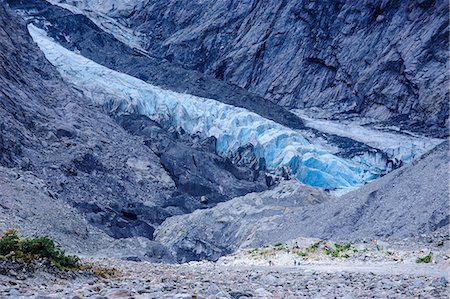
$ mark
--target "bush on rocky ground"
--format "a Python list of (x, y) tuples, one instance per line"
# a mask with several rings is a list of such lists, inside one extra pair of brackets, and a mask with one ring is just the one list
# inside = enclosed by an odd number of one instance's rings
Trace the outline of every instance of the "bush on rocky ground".
[(432, 260), (433, 253), (431, 252), (427, 255), (422, 257), (418, 257), (416, 260), (416, 263), (430, 263)]
[(23, 239), (19, 237), (17, 230), (8, 230), (0, 235), (0, 257), (13, 257), (20, 260), (28, 262), (42, 258), (47, 259), (55, 266), (61, 269), (78, 269), (80, 266), (80, 261), (78, 257), (73, 255), (66, 255), (64, 251), (56, 246), (55, 242), (47, 236)]
[[(0, 267), (15, 269), (21, 269), (27, 272), (33, 272), (38, 268), (46, 272), (54, 274), (60, 274), (64, 272), (71, 272), (86, 275), (93, 275), (106, 278), (116, 276), (119, 272), (114, 268), (101, 267), (94, 264), (81, 263), (80, 259), (74, 255), (66, 255), (64, 251), (56, 245), (52, 239), (46, 236), (31, 238), (20, 238), (17, 230), (9, 230), (0, 234)], [(6, 274), (10, 272), (2, 273), (0, 270), (0, 274)], [(77, 270), (75, 271), (64, 271), (66, 270)]]

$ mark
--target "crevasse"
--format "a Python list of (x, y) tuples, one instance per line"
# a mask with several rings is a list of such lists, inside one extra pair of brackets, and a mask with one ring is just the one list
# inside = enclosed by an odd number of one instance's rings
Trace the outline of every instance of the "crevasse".
[(108, 107), (115, 113), (142, 114), (166, 127), (178, 127), (190, 134), (197, 134), (205, 138), (213, 136), (217, 139), (216, 148), (217, 153), (222, 156), (231, 156), (242, 146), (253, 144), (256, 157), (264, 158), (268, 171), (276, 171), (282, 168), (287, 169), (291, 175), (306, 184), (319, 187), (332, 189), (356, 186), (372, 178), (369, 171), (349, 161), (339, 158), (308, 142), (302, 135), (297, 132), (242, 108), (239, 108), (213, 100), (161, 89), (136, 78), (104, 67), (55, 43), (44, 31), (32, 25), (28, 25), (29, 32), (44, 53), (46, 57), (59, 71), (65, 79), (84, 91), (84, 94), (98, 104)]

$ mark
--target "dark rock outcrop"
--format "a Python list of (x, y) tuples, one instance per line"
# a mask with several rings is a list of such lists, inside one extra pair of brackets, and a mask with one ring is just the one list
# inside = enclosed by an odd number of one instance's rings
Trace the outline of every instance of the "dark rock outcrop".
[[(232, 163), (229, 159), (221, 157), (215, 154), (215, 139), (211, 138), (206, 140), (175, 131), (169, 132), (165, 130), (158, 124), (144, 116), (134, 115), (124, 115), (116, 117), (116, 121), (129, 132), (144, 138), (144, 142), (160, 159), (161, 164), (170, 175), (178, 188), (178, 192), (174, 196), (179, 203), (163, 203), (163, 206), (168, 206), (181, 208), (183, 212), (191, 212), (196, 209), (209, 207), (237, 196), (241, 196), (251, 192), (263, 191), (267, 189), (265, 174), (259, 167), (249, 167), (249, 163)], [(203, 195), (208, 198), (208, 205), (201, 204), (200, 199)]]

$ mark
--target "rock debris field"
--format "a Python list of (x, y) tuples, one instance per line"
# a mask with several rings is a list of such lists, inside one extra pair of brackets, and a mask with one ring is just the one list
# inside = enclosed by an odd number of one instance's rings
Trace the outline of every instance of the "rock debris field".
[(347, 264), (305, 263), (298, 266), (227, 266), (222, 263), (204, 262), (193, 262), (186, 264), (162, 264), (104, 259), (96, 259), (95, 263), (102, 266), (117, 268), (118, 274), (113, 278), (102, 278), (75, 273), (72, 277), (62, 277), (57, 274), (42, 273), (39, 269), (32, 275), (12, 270), (0, 276), (0, 298), (37, 298), (41, 299), (60, 298), (76, 299), (81, 298), (235, 298), (412, 298), (447, 298), (448, 290), (448, 281), (440, 265), (426, 265), (420, 266), (389, 263), (365, 264), (359, 266)]

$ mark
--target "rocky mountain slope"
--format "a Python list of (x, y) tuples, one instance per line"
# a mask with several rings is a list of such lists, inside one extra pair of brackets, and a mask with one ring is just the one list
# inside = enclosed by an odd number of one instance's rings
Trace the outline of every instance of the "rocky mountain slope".
[[(108, 116), (102, 108), (94, 105), (91, 101), (65, 82), (32, 40), (23, 21), (2, 4), (1, 9), (0, 111), (1, 115), (0, 156), (2, 183), (0, 197), (2, 205), (0, 210), (2, 230), (13, 226), (24, 230), (26, 234), (41, 233), (59, 236), (64, 246), (82, 251), (97, 242), (106, 248), (112, 243), (110, 238), (121, 239), (131, 238), (129, 245), (125, 239), (122, 246), (136, 249), (135, 255), (150, 258), (158, 256), (157, 252), (162, 246), (151, 242), (155, 227), (167, 217), (214, 205), (218, 202), (253, 191), (260, 191), (267, 188), (264, 176), (245, 166), (238, 166), (215, 154), (208, 144), (167, 130), (146, 118), (121, 117), (116, 119)], [(36, 197), (31, 196), (29, 184), (36, 186)], [(200, 202), (201, 195), (207, 195), (210, 200), (204, 204)], [(66, 217), (72, 219), (72, 224), (63, 222)], [(97, 230), (104, 238), (94, 237)], [(86, 245), (81, 248), (76, 245), (84, 241)], [(68, 236), (62, 237), (66, 231), (72, 231)], [(44, 211), (53, 206), (51, 212)]]
[[(49, 234), (72, 252), (137, 260), (182, 261), (205, 259), (214, 260), (241, 247), (264, 244), (291, 239), (302, 235), (336, 239), (385, 238), (442, 235), (448, 227), (448, 142), (407, 166), (401, 167), (441, 141), (406, 132), (370, 126), (319, 121), (300, 116), (311, 111), (289, 111), (261, 96), (266, 96), (287, 107), (312, 107), (323, 104), (326, 94), (334, 115), (358, 116), (357, 122), (368, 117), (389, 120), (429, 135), (443, 136), (448, 115), (445, 84), (447, 77), (440, 60), (447, 61), (446, 53), (442, 54), (441, 42), (447, 38), (438, 34), (427, 48), (436, 50), (417, 71), (419, 91), (412, 96), (397, 75), (360, 74), (361, 67), (352, 67), (354, 84), (368, 93), (352, 99), (345, 97), (347, 90), (341, 83), (315, 94), (309, 82), (291, 80), (293, 89), (306, 88), (315, 102), (291, 102), (286, 92), (282, 98), (260, 91), (257, 82), (276, 78), (282, 59), (264, 62), (278, 69), (248, 66), (243, 59), (223, 68), (223, 76), (212, 69), (222, 54), (245, 57), (229, 48), (234, 42), (243, 52), (249, 49), (243, 42), (267, 25), (251, 22), (273, 20), (270, 26), (276, 26), (293, 3), (285, 1), (277, 17), (260, 13), (270, 12), (275, 2), (255, 3), (250, 13), (244, 3), (232, 23), (246, 22), (249, 35), (228, 44), (218, 57), (210, 51), (202, 67), (163, 51), (170, 42), (202, 31), (202, 42), (209, 39), (210, 30), (196, 30), (197, 20), (181, 17), (201, 9), (202, 5), (189, 6), (181, 1), (176, 17), (172, 16), (173, 3), (167, 5), (167, 22), (161, 27), (168, 31), (150, 46), (152, 21), (143, 15), (158, 17), (151, 9), (165, 10), (146, 1), (101, 2), (93, 1), (58, 3), (58, 7), (43, 0), (0, 0), (0, 231), (16, 226), (25, 234)], [(411, 11), (431, 22), (428, 13), (436, 16), (435, 24), (427, 24), (424, 35), (448, 30), (442, 26), (441, 2), (432, 2), (425, 11), (426, 1)], [(304, 67), (304, 57), (297, 61), (299, 77), (324, 78), (316, 68), (322, 64), (313, 57), (311, 67)], [(247, 83), (238, 80), (238, 65), (246, 66), (252, 77), (265, 76)], [(375, 102), (371, 98), (372, 79), (382, 85)], [(362, 188), (337, 198), (334, 190), (351, 187)], [(181, 22), (189, 33), (172, 24), (171, 17)], [(282, 43), (269, 48), (290, 52)], [(383, 56), (371, 56), (376, 65), (383, 63)], [(429, 98), (422, 94), (421, 84), (427, 84)], [(211, 5), (218, 11), (223, 9), (224, 1)], [(257, 63), (271, 56), (258, 54)], [(183, 47), (185, 53), (204, 54)], [(343, 11), (351, 4), (335, 5)], [(291, 72), (283, 72), (287, 84)], [(272, 31), (268, 29), (266, 38), (271, 39)], [(342, 76), (344, 66), (335, 72)], [(378, 103), (385, 95), (388, 100)]]
[(102, 27), (130, 44), (143, 49), (156, 56), (235, 84), (288, 108), (321, 108), (323, 116), (341, 118), (365, 116), (389, 124), (399, 125), (406, 129), (442, 137), (448, 135), (448, 69), (449, 16), (447, 0), (372, 1), (323, 1), (319, 2), (287, 0), (281, 1), (205, 1), (195, 0), (148, 1), (126, 0), (118, 4), (114, 1), (86, 0), (50, 1), (84, 14)]
[(212, 209), (196, 211), (188, 215), (178, 216), (167, 219), (156, 231), (156, 239), (168, 245), (171, 251), (181, 260), (188, 257), (184, 252), (191, 252), (194, 259), (209, 257), (218, 257), (223, 254), (232, 252), (238, 248), (285, 242), (300, 236), (339, 240), (403, 239), (423, 235), (442, 234), (441, 239), (448, 239), (449, 211), (449, 178), (448, 174), (449, 156), (449, 143), (445, 142), (414, 162), (390, 173), (376, 181), (340, 197), (331, 197), (326, 194), (312, 190), (305, 186), (281, 185), (276, 189), (257, 194), (249, 194), (218, 205)]
[[(142, 214), (161, 213), (161, 208), (148, 204), (169, 197), (176, 189), (175, 184), (160, 164), (159, 159), (142, 141), (131, 136), (101, 111), (92, 106), (73, 89), (63, 81), (55, 69), (48, 62), (31, 39), (23, 22), (1, 4), (0, 8), (1, 20), (0, 32), (1, 46), (0, 106), (1, 122), (0, 155), (1, 173), (0, 212), (2, 230), (13, 227), (20, 229), (26, 234), (36, 233), (53, 235), (66, 247), (75, 251), (93, 251), (113, 245), (113, 237), (117, 237), (115, 229), (128, 227), (125, 237), (142, 236), (152, 236), (152, 225), (158, 217), (140, 218)], [(95, 206), (96, 217), (82, 214), (82, 206)], [(138, 163), (148, 163), (152, 168), (143, 168), (140, 173), (134, 169)], [(144, 251), (151, 252), (151, 243)], [(136, 239), (133, 245), (141, 247)], [(148, 177), (145, 181), (138, 183), (143, 177)], [(157, 191), (150, 194), (149, 190)]]
[[(400, 166), (434, 146), (439, 142), (407, 133), (395, 134), (400, 141), (392, 146), (391, 137), (386, 134), (381, 143), (372, 142), (368, 139), (355, 135), (339, 135), (327, 131), (328, 126), (304, 126), (300, 118), (273, 104), (244, 90), (211, 78), (194, 71), (189, 71), (171, 63), (151, 56), (143, 50), (129, 47), (131, 36), (125, 39), (114, 30), (110, 29), (105, 32), (101, 29), (105, 23), (94, 23), (97, 19), (93, 18), (89, 19), (82, 15), (53, 5), (43, 0), (24, 1), (10, 0), (9, 3), (35, 25), (46, 30), (47, 35), (66, 48), (112, 70), (130, 75), (152, 85), (180, 92), (179, 98), (185, 93), (193, 94), (237, 107), (242, 107), (290, 128), (301, 129), (301, 133), (312, 143), (325, 143), (326, 149), (340, 157), (351, 160), (374, 178)], [(105, 98), (104, 101), (114, 101), (110, 113), (118, 113), (125, 108), (116, 107), (123, 97), (136, 98), (136, 95), (126, 94), (122, 96), (122, 91), (98, 91), (102, 88), (96, 86), (94, 100), (99, 102), (99, 98)], [(211, 117), (206, 115), (210, 108), (202, 108), (195, 111), (183, 112), (189, 114), (183, 116), (185, 122), (195, 118), (197, 123), (199, 114), (203, 117)], [(242, 155), (255, 155), (256, 148), (246, 147), (237, 157), (232, 153), (232, 160), (240, 162), (250, 159)], [(77, 82), (79, 89), (89, 89), (89, 94), (94, 95), (92, 88), (87, 86), (69, 74), (76, 74), (74, 69), (66, 76), (69, 81)], [(60, 70), (77, 67), (64, 62), (68, 59), (54, 58), (59, 60)], [(239, 137), (233, 136), (232, 139), (238, 139), (235, 144), (243, 143), (248, 136), (248, 132)], [(370, 131), (363, 134), (372, 136), (378, 140), (380, 132)], [(184, 131), (198, 130), (198, 126), (183, 127)], [(243, 130), (235, 128), (233, 132), (226, 132), (234, 135)], [(266, 156), (264, 162), (251, 163), (262, 165), (269, 163)], [(201, 135), (210, 136), (205, 127)], [(180, 126), (180, 120), (175, 116), (176, 125)], [(52, 56), (62, 56), (62, 53), (53, 53)], [(74, 6), (61, 5), (73, 10)], [(182, 109), (190, 109), (184, 103)], [(106, 2), (100, 7), (108, 7)], [(130, 110), (129, 104), (123, 104)], [(165, 123), (174, 121), (165, 119)], [(230, 122), (235, 117), (229, 116)], [(384, 146), (387, 141), (391, 146)], [(87, 6), (91, 2), (84, 2)], [(106, 32), (113, 32), (112, 36)], [(304, 112), (300, 115), (304, 119)], [(140, 112), (148, 115), (149, 112)], [(90, 80), (87, 85), (92, 85)], [(219, 137), (218, 143), (222, 143)], [(265, 132), (269, 131), (266, 127)]]
[(108, 32), (104, 31), (84, 15), (74, 13), (51, 4), (44, 0), (7, 0), (11, 8), (25, 12), (29, 11), (29, 17), (35, 18), (35, 23), (45, 27), (49, 35), (69, 50), (78, 51), (83, 56), (109, 68), (135, 77), (160, 87), (182, 93), (186, 93), (217, 100), (224, 103), (245, 108), (289, 127), (299, 128), (303, 126), (301, 120), (293, 114), (273, 103), (234, 85), (225, 83), (221, 81), (194, 71), (190, 71), (180, 66), (151, 55), (144, 51), (131, 47), (127, 44), (120, 41)]

